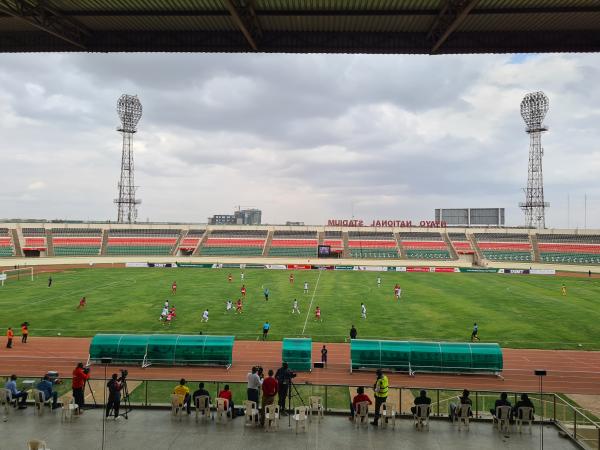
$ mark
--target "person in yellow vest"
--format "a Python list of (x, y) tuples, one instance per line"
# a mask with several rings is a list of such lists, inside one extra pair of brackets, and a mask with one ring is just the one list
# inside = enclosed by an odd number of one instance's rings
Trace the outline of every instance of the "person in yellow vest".
[(376, 427), (379, 421), (381, 405), (387, 401), (389, 384), (388, 378), (384, 375), (382, 370), (378, 369), (376, 372), (377, 378), (373, 388), (374, 389), (375, 403), (375, 412), (374, 421), (370, 423)]

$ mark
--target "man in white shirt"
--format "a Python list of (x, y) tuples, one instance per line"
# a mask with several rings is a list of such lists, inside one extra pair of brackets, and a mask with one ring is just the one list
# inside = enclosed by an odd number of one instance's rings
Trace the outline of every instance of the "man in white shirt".
[(259, 402), (259, 395), (260, 389), (262, 385), (262, 381), (258, 373), (258, 367), (252, 367), (252, 371), (247, 374), (247, 396), (249, 401), (255, 401), (258, 408)]
[(297, 299), (294, 299), (293, 306), (292, 314), (296, 314), (294, 313), (300, 314), (300, 309), (299, 311), (298, 303)]
[(307, 294), (309, 290), (309, 287), (308, 282), (304, 282), (304, 294)]
[(202, 322), (208, 322), (209, 316), (209, 312), (207, 308), (203, 313), (202, 318)]
[(231, 300), (227, 300), (226, 307), (226, 311), (228, 312), (232, 311), (233, 305)]
[(362, 304), (361, 302), (361, 318), (366, 319), (367, 316), (367, 312), (366, 307), (363, 302)]

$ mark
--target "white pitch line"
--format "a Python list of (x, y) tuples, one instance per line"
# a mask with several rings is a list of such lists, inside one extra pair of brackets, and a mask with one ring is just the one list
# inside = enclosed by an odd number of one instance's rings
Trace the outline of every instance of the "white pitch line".
[(323, 270), (319, 270), (319, 274), (317, 279), (313, 293), (310, 304), (308, 308), (306, 317), (303, 329), (301, 334), (303, 335), (305, 331), (307, 324), (308, 318), (311, 312), (314, 299), (318, 285), (322, 271)]

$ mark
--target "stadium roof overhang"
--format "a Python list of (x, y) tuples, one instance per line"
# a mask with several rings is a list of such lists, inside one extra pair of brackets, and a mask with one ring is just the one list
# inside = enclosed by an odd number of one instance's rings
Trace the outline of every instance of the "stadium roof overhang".
[(253, 52), (435, 54), (526, 52), (596, 52), (600, 50), (600, 0), (419, 0), (394, 1), (382, 0), (186, 0), (169, 1), (153, 0), (0, 0), (0, 52), (51, 52), (76, 51), (99, 52)]

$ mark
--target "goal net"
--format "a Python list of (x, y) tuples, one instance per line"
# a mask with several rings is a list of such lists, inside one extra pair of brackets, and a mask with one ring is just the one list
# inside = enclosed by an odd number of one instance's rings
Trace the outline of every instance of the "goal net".
[(33, 267), (20, 267), (20, 268), (5, 270), (0, 273), (0, 282), (3, 287), (5, 282), (9, 282), (23, 280), (33, 281), (33, 273), (34, 275)]

